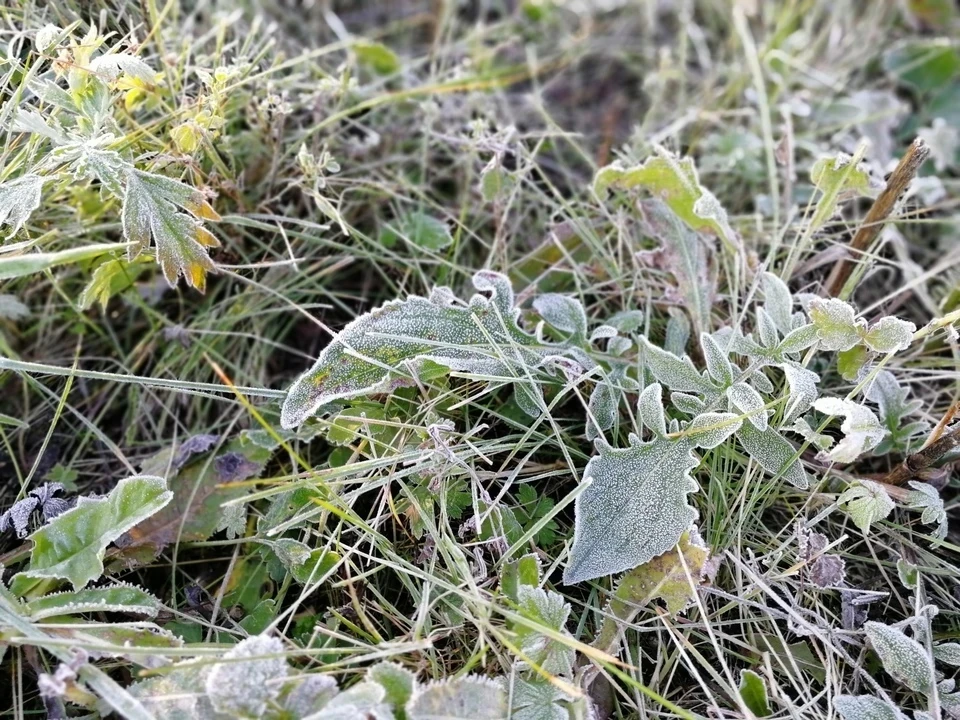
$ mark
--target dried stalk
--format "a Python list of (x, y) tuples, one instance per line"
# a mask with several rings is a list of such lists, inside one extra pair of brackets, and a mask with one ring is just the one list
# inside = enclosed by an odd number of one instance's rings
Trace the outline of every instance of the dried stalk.
[(903, 485), (923, 470), (931, 466), (948, 452), (960, 445), (960, 426), (919, 451), (909, 456), (900, 464), (884, 477), (881, 482), (891, 485)]

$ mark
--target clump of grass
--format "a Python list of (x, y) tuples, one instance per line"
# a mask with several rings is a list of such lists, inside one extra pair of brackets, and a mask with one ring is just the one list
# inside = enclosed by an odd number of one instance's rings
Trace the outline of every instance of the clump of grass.
[[(956, 136), (960, 57), (949, 39), (959, 19), (948, 3), (761, 5), (755, 13), (707, 0), (674, 6), (545, 2), (459, 4), (426, 10), (419, 3), (316, 3), (295, 13), (273, 1), (217, 6), (62, 1), (0, 10), (0, 231), (0, 383), (0, 457), (9, 530), (1, 539), (0, 649), (9, 717), (74, 715), (305, 717), (342, 705), (376, 717), (419, 717), (461, 701), (470, 717), (549, 717), (796, 716), (952, 716), (957, 610), (954, 532), (957, 377)], [(605, 475), (630, 486), (636, 475), (695, 481), (701, 490), (681, 497), (697, 520), (639, 562), (643, 535), (615, 550), (608, 570), (584, 573), (583, 510)], [(886, 174), (918, 135), (932, 153), (874, 241), (863, 225)], [(432, 293), (437, 322), (422, 336), (380, 326), (351, 340), (337, 332), (385, 303)], [(702, 404), (649, 389), (671, 383), (650, 358), (689, 355), (704, 384)], [(689, 459), (629, 473), (604, 460), (635, 446), (684, 444)], [(812, 342), (778, 359), (733, 343), (736, 332), (787, 336), (796, 313)], [(791, 417), (791, 383), (770, 364), (805, 366), (827, 403)], [(319, 405), (283, 423), (290, 385), (340, 342), (337, 364), (319, 366), (302, 387)], [(512, 286), (519, 316), (487, 299), (466, 307), (475, 271)], [(355, 371), (357, 343), (389, 380), (329, 392), (325, 380)], [(855, 311), (817, 299), (857, 232), (846, 298)], [(744, 438), (761, 415), (792, 450), (775, 462)], [(433, 333), (489, 303), (469, 342)], [(74, 508), (44, 517), (38, 491), (60, 482)], [(723, 362), (757, 393), (722, 394)], [(766, 272), (787, 286), (787, 316), (774, 318), (778, 289)], [(223, 695), (223, 683), (257, 688), (236, 701)], [(693, 417), (704, 410), (724, 415), (697, 430)], [(56, 563), (76, 550), (84, 572)], [(19, 539), (14, 515), (34, 534)]]

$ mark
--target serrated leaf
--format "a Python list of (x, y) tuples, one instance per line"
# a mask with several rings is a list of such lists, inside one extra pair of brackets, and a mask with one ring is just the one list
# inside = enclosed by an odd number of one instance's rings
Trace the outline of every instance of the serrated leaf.
[(122, 658), (141, 667), (150, 668), (158, 668), (169, 664), (169, 654), (163, 651), (184, 646), (182, 638), (150, 622), (139, 621), (132, 623), (109, 623), (79, 622), (63, 623), (57, 633), (63, 640), (68, 640), (77, 646), (90, 648), (92, 657)]
[(844, 720), (905, 720), (905, 716), (899, 711), (886, 702), (876, 697), (864, 696), (838, 695), (834, 701), (834, 707)]
[(757, 430), (751, 423), (744, 423), (737, 432), (737, 437), (741, 445), (754, 460), (769, 473), (782, 477), (798, 488), (805, 489), (809, 487), (809, 479), (799, 459), (793, 459), (796, 454), (796, 450), (791, 443), (770, 426), (764, 431)]
[(936, 489), (927, 483), (911, 481), (907, 484), (913, 489), (908, 495), (906, 501), (910, 509), (922, 510), (921, 521), (925, 524), (935, 524), (938, 526), (932, 535), (938, 539), (945, 539), (948, 528), (948, 517), (943, 500)]
[(914, 691), (928, 693), (932, 689), (934, 678), (933, 664), (925, 649), (915, 640), (908, 637), (899, 629), (877, 622), (869, 621), (864, 624), (865, 632), (887, 672), (902, 683)]
[(746, 383), (739, 382), (727, 387), (726, 394), (733, 407), (742, 414), (747, 415), (747, 420), (755, 426), (760, 432), (767, 428), (767, 418), (764, 399), (756, 390)]
[(104, 310), (111, 298), (133, 286), (136, 281), (147, 267), (149, 260), (141, 256), (131, 261), (124, 258), (119, 258), (108, 260), (97, 266), (80, 297), (79, 302), (82, 309), (88, 309), (98, 302)]
[(530, 680), (518, 678), (513, 685), (513, 692), (510, 716), (511, 720), (568, 720), (570, 716), (568, 710), (564, 705), (567, 696), (556, 686), (540, 677), (535, 677)]
[(211, 667), (206, 677), (205, 686), (206, 693), (215, 709), (232, 717), (249, 718), (260, 718), (269, 704), (278, 698), (289, 669), (283, 653), (284, 649), (283, 642), (278, 638), (261, 635), (243, 640), (224, 654), (222, 660)]
[(600, 439), (595, 443), (598, 454), (591, 458), (584, 472), (584, 479), (592, 482), (576, 499), (574, 540), (563, 579), (567, 585), (634, 568), (671, 549), (697, 516), (696, 512), (687, 502), (686, 496), (699, 488), (689, 472), (699, 463), (692, 453), (693, 442), (685, 439), (673, 440), (658, 438), (646, 444), (631, 434), (629, 448), (615, 449)]
[(747, 708), (755, 715), (759, 717), (766, 717), (771, 714), (766, 685), (762, 677), (752, 670), (742, 669), (740, 673), (739, 694)]
[(820, 398), (814, 402), (814, 408), (824, 414), (844, 417), (841, 427), (844, 436), (834, 448), (825, 454), (826, 458), (833, 462), (848, 463), (855, 461), (859, 456), (877, 446), (883, 439), (886, 432), (875, 415), (869, 408), (848, 400), (837, 398)]
[[(519, 643), (519, 648), (528, 659), (544, 671), (557, 676), (571, 676), (576, 652), (571, 646), (540, 632), (524, 624), (517, 623), (514, 627)], [(523, 617), (549, 630), (566, 635), (565, 625), (570, 613), (570, 606), (562, 596), (556, 593), (527, 585), (521, 585), (518, 589), (518, 610)]]
[(925, 434), (930, 427), (926, 422), (920, 421), (905, 423), (905, 418), (922, 408), (922, 401), (916, 400), (908, 401), (909, 388), (901, 386), (894, 375), (886, 370), (881, 370), (865, 391), (866, 398), (877, 404), (881, 421), (889, 434), (874, 450), (874, 454), (883, 454), (895, 448), (905, 450), (915, 439), (920, 440), (917, 436)]
[(508, 717), (507, 694), (499, 684), (482, 677), (468, 676), (463, 678), (432, 683), (421, 687), (408, 704), (406, 709), (409, 720), (504, 720)]
[(594, 190), (603, 199), (611, 188), (626, 190), (635, 187), (643, 187), (664, 201), (676, 215), (695, 231), (704, 230), (712, 231), (731, 247), (736, 246), (736, 236), (729, 224), (726, 213), (714, 195), (701, 186), (693, 160), (688, 157), (680, 159), (663, 149), (658, 149), (658, 155), (635, 167), (626, 168), (618, 161), (599, 170), (594, 180)]
[[(180, 275), (184, 276), (189, 284), (202, 292), (205, 288), (206, 274), (216, 269), (206, 250), (210, 247), (219, 247), (219, 241), (200, 224), (199, 219), (220, 220), (218, 216), (203, 198), (202, 194), (185, 184), (164, 176), (133, 169), (127, 173), (123, 198), (122, 219), (124, 236), (135, 245), (132, 257), (148, 248), (152, 237), (156, 246), (157, 258), (166, 279), (171, 286), (175, 285)], [(177, 208), (182, 208), (192, 214), (181, 212)]]
[(815, 230), (820, 228), (833, 216), (840, 201), (849, 197), (869, 194), (870, 184), (869, 174), (866, 168), (844, 153), (840, 153), (834, 158), (822, 158), (815, 163), (811, 170), (811, 180), (821, 194), (810, 221), (811, 228)]
[(28, 174), (0, 183), (0, 225), (6, 224), (11, 226), (10, 236), (15, 235), (26, 222), (34, 210), (39, 207), (43, 185), (49, 178), (33, 174)]
[(893, 502), (881, 484), (865, 479), (858, 479), (843, 492), (838, 499), (839, 506), (845, 510), (859, 529), (864, 533), (868, 533), (870, 527), (873, 523), (885, 518), (894, 508)]
[(81, 614), (91, 612), (122, 612), (155, 617), (161, 608), (161, 602), (150, 593), (136, 586), (123, 584), (112, 586), (49, 594), (29, 601), (26, 606), (26, 613), (34, 621), (56, 616)]
[(872, 350), (879, 353), (890, 353), (905, 350), (911, 345), (916, 328), (913, 323), (893, 317), (884, 317), (870, 327), (863, 336), (863, 342)]
[(703, 333), (700, 338), (701, 345), (709, 374), (714, 380), (724, 386), (730, 385), (734, 378), (733, 368), (727, 356), (727, 352), (720, 347), (711, 335)]
[[(352, 321), (327, 345), (312, 368), (298, 378), (288, 391), (282, 407), (281, 424), (286, 430), (300, 425), (323, 405), (333, 401), (389, 390), (397, 383), (389, 381), (393, 372), (427, 359), (449, 368), (505, 377), (515, 376), (506, 359), (520, 358), (529, 367), (535, 367), (542, 359), (557, 350), (539, 345), (535, 338), (519, 328), (510, 283), (504, 275), (481, 271), (473, 277), (478, 290), (491, 292), (491, 297), (476, 294), (466, 308), (452, 305), (452, 293), (444, 289), (435, 291), (429, 299), (413, 295), (405, 301), (392, 301)], [(498, 355), (497, 348), (503, 348), (504, 356)]]
[(80, 497), (76, 505), (30, 536), (33, 544), (29, 566), (21, 575), (33, 578), (61, 578), (70, 581), (75, 590), (80, 590), (103, 573), (102, 561), (107, 546), (138, 523), (151, 516), (169, 503), (174, 494), (167, 489), (165, 479), (154, 476), (133, 476), (120, 481), (108, 496), (96, 498)]
[(533, 306), (537, 313), (551, 326), (564, 333), (568, 334), (577, 341), (582, 343), (586, 340), (587, 318), (583, 305), (579, 300), (564, 295), (549, 293), (537, 297), (533, 302)]
[(766, 311), (773, 320), (780, 333), (786, 336), (792, 331), (792, 316), (793, 300), (791, 292), (785, 283), (777, 276), (768, 272), (763, 272), (762, 279), (765, 303), (764, 307)]
[(808, 313), (812, 322), (816, 328), (818, 337), (824, 350), (836, 351), (848, 350), (860, 341), (860, 334), (865, 325), (865, 321), (856, 319), (854, 308), (847, 303), (836, 298), (825, 299), (815, 298), (810, 301)]
[(645, 337), (641, 337), (640, 341), (644, 350), (643, 360), (646, 367), (654, 377), (665, 386), (673, 390), (693, 392), (701, 394), (709, 394), (715, 392), (714, 384), (698, 371), (687, 356), (680, 358), (650, 343)]

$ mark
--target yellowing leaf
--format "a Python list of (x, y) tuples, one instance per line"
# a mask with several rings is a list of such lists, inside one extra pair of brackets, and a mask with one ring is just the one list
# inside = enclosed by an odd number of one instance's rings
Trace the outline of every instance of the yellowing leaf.
[(92, 275), (90, 280), (80, 296), (80, 304), (83, 309), (87, 309), (97, 302), (105, 309), (110, 299), (133, 285), (146, 268), (149, 258), (139, 257), (132, 261), (122, 258), (118, 258), (106, 261), (97, 266)]
[(679, 158), (659, 147), (658, 154), (640, 165), (628, 168), (618, 161), (599, 170), (594, 181), (594, 190), (602, 199), (611, 188), (624, 190), (639, 186), (647, 189), (662, 200), (693, 230), (714, 232), (730, 247), (735, 247), (738, 243), (736, 235), (730, 226), (726, 213), (715, 196), (700, 185), (696, 168), (691, 157)]

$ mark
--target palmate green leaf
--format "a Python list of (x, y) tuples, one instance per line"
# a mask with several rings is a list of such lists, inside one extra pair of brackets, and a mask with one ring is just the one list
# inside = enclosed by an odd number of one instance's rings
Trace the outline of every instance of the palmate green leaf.
[(877, 622), (869, 621), (864, 624), (865, 632), (882, 663), (885, 670), (896, 679), (914, 691), (926, 693), (931, 691), (934, 681), (934, 669), (932, 660), (922, 645), (896, 628)]
[(94, 612), (121, 612), (155, 617), (161, 608), (161, 602), (150, 593), (136, 586), (123, 583), (108, 587), (103, 587), (49, 594), (30, 601), (26, 606), (26, 614), (34, 621), (56, 616), (80, 614)]
[(862, 532), (867, 533), (872, 524), (888, 516), (895, 506), (892, 500), (881, 484), (861, 478), (852, 483), (838, 498), (838, 505), (847, 512), (855, 524)]
[(0, 226), (5, 224), (11, 226), (10, 237), (17, 233), (40, 203), (42, 187), (49, 178), (33, 174), (29, 174), (0, 183)]
[(673, 440), (661, 437), (645, 443), (631, 433), (629, 448), (615, 449), (602, 440), (595, 442), (598, 453), (589, 462), (584, 472), (584, 480), (592, 483), (576, 498), (574, 541), (563, 577), (564, 584), (571, 584), (631, 569), (649, 561), (674, 547), (696, 517), (696, 511), (687, 503), (687, 495), (699, 489), (690, 472), (699, 463), (692, 451), (695, 445), (692, 438)]
[[(572, 675), (575, 652), (571, 646), (542, 633), (526, 625), (517, 623), (514, 629), (517, 635), (520, 649), (529, 661), (550, 674), (568, 677)], [(520, 614), (535, 623), (555, 632), (566, 634), (565, 626), (571, 610), (570, 606), (563, 597), (557, 593), (522, 584), (518, 589), (518, 604)]]
[(893, 373), (881, 369), (865, 392), (867, 399), (877, 404), (881, 422), (888, 432), (885, 438), (873, 451), (877, 455), (884, 454), (894, 449), (905, 450), (914, 442), (919, 442), (920, 438), (929, 430), (929, 424), (921, 420), (905, 422), (907, 417), (917, 412), (922, 406), (922, 400), (907, 400), (910, 393), (909, 388), (901, 386)]
[(868, 171), (851, 157), (840, 152), (835, 158), (822, 158), (815, 163), (811, 170), (811, 180), (821, 194), (810, 221), (811, 229), (820, 229), (833, 215), (839, 203), (846, 198), (869, 194), (870, 182)]
[(664, 201), (676, 215), (695, 231), (705, 230), (715, 233), (731, 248), (737, 245), (736, 235), (730, 226), (726, 213), (715, 196), (700, 185), (696, 168), (692, 159), (688, 157), (680, 159), (662, 148), (657, 148), (658, 154), (640, 165), (628, 168), (618, 161), (599, 170), (594, 180), (594, 190), (602, 199), (611, 188), (624, 190), (636, 187), (644, 187)]
[(467, 676), (462, 678), (431, 683), (420, 687), (407, 705), (406, 709), (408, 720), (508, 720), (507, 693), (500, 684), (484, 677)]
[(569, 698), (565, 693), (544, 678), (536, 676), (529, 680), (519, 678), (513, 683), (510, 716), (511, 720), (569, 720), (570, 712), (565, 705)]
[[(157, 258), (166, 279), (171, 286), (176, 284), (178, 277), (182, 274), (189, 284), (202, 292), (205, 288), (206, 274), (215, 268), (206, 250), (210, 247), (219, 247), (219, 241), (199, 223), (199, 219), (219, 221), (219, 216), (203, 198), (202, 194), (185, 184), (167, 177), (134, 169), (127, 173), (122, 212), (122, 223), (125, 237), (135, 244), (131, 256), (135, 256), (149, 247), (151, 236), (156, 246)], [(177, 209), (182, 208), (192, 214), (183, 213)]]
[(69, 580), (76, 590), (80, 590), (103, 573), (103, 557), (107, 545), (169, 503), (174, 494), (167, 489), (164, 478), (144, 475), (130, 477), (120, 481), (107, 496), (98, 498), (80, 497), (76, 505), (30, 536), (33, 544), (29, 566), (21, 575), (31, 578), (55, 578)]
[(519, 361), (527, 367), (536, 367), (547, 355), (558, 353), (557, 346), (545, 346), (517, 325), (518, 310), (514, 308), (514, 297), (508, 278), (497, 273), (480, 271), (473, 278), (476, 289), (490, 293), (490, 297), (475, 294), (466, 307), (454, 305), (452, 293), (446, 288), (437, 288), (429, 298), (414, 296), (402, 301), (392, 301), (352, 321), (331, 340), (312, 368), (298, 378), (288, 391), (281, 411), (281, 425), (287, 429), (299, 426), (322, 406), (330, 402), (390, 390), (403, 381), (391, 377), (424, 360), (431, 360), (450, 369), (508, 378), (519, 376), (510, 366)]
[(824, 414), (845, 417), (841, 427), (844, 436), (836, 446), (824, 456), (831, 461), (839, 463), (849, 463), (854, 461), (864, 453), (870, 451), (882, 441), (886, 433), (875, 414), (868, 408), (852, 401), (838, 398), (825, 397), (815, 401), (813, 405), (815, 409)]

